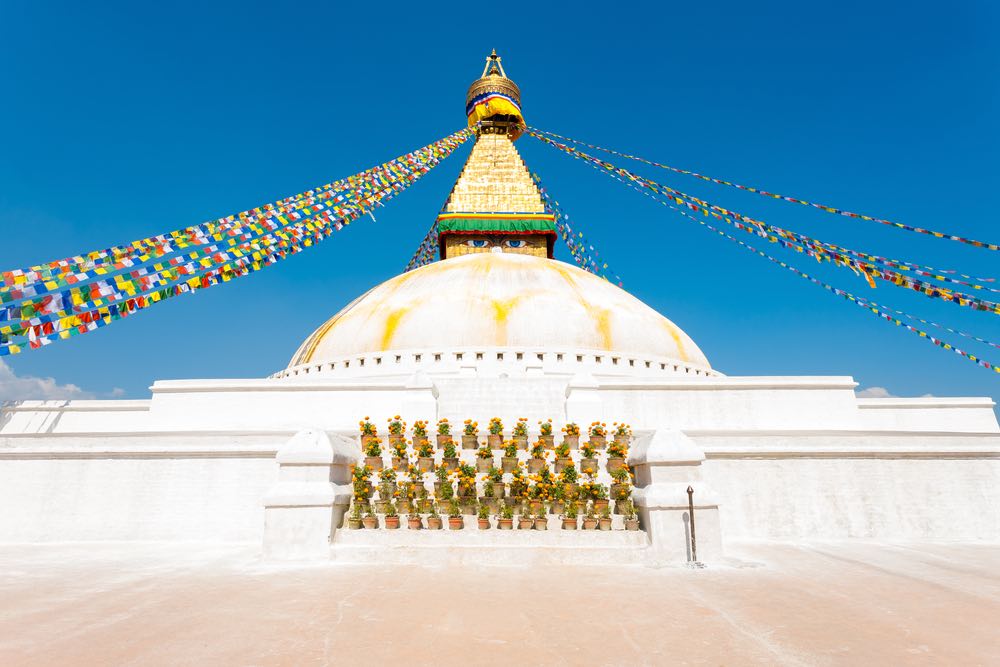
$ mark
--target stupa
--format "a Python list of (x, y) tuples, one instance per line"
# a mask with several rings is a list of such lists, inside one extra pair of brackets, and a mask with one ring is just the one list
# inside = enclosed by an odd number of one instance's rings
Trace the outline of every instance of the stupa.
[[(0, 420), (0, 541), (161, 540), (258, 541), (266, 557), (409, 562), (513, 562), (537, 559), (560, 562), (676, 562), (720, 559), (726, 540), (837, 539), (843, 538), (1000, 540), (1000, 430), (989, 398), (858, 398), (852, 377), (727, 376), (714, 368), (692, 338), (674, 323), (619, 287), (554, 257), (555, 226), (514, 144), (524, 127), (520, 93), (494, 52), (467, 93), (466, 112), (477, 140), (438, 220), (441, 260), (382, 282), (346, 305), (305, 339), (288, 364), (268, 378), (157, 381), (148, 400), (25, 402), (4, 407)], [(347, 530), (345, 516), (352, 499), (351, 466), (364, 462), (357, 423), (365, 416), (378, 426), (397, 415), (408, 423), (500, 419), (507, 439), (514, 424), (526, 419), (534, 443), (540, 424), (553, 419), (556, 435), (567, 424), (627, 422), (633, 431), (628, 454), (642, 530), (602, 532)], [(602, 457), (598, 483), (609, 481)], [(465, 450), (461, 460), (472, 463), (477, 452)]]

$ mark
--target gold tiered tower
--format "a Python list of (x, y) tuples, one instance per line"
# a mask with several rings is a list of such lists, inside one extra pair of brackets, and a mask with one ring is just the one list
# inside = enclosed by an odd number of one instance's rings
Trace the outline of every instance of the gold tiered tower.
[(520, 90), (505, 74), (495, 50), (488, 58), (481, 78), (472, 83), (468, 92), (466, 109), (470, 125), (476, 128), (477, 140), (437, 222), (441, 259), (479, 252), (510, 252), (551, 258), (556, 234), (554, 216), (546, 211), (540, 194), (513, 143), (525, 124), (520, 108)]

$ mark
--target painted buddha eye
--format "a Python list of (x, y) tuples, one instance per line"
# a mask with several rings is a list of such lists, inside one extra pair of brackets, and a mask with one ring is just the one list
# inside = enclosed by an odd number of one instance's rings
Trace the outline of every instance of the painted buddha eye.
[(470, 247), (477, 248), (485, 248), (489, 246), (489, 241), (486, 239), (470, 239), (466, 241), (466, 245)]
[(521, 248), (526, 247), (527, 244), (525, 240), (521, 239), (509, 239), (504, 241), (504, 246), (511, 248)]

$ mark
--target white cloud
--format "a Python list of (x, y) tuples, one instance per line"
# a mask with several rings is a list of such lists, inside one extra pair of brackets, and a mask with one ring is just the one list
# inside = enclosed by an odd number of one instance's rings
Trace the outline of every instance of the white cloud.
[(884, 398), (895, 397), (885, 387), (873, 386), (857, 391), (856, 395), (861, 398)]
[(53, 378), (46, 378), (30, 376), (19, 376), (0, 359), (0, 402), (14, 400), (84, 399), (93, 398), (93, 393), (84, 390), (73, 384), (60, 384)]

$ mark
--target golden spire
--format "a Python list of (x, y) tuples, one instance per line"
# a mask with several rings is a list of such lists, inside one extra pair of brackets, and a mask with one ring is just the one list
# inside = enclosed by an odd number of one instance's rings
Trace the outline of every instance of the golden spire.
[(466, 110), (469, 126), (478, 127), (480, 132), (508, 134), (514, 140), (520, 135), (525, 122), (521, 113), (521, 92), (517, 85), (506, 75), (501, 58), (494, 49), (487, 58), (481, 77), (472, 83), (467, 93)]

